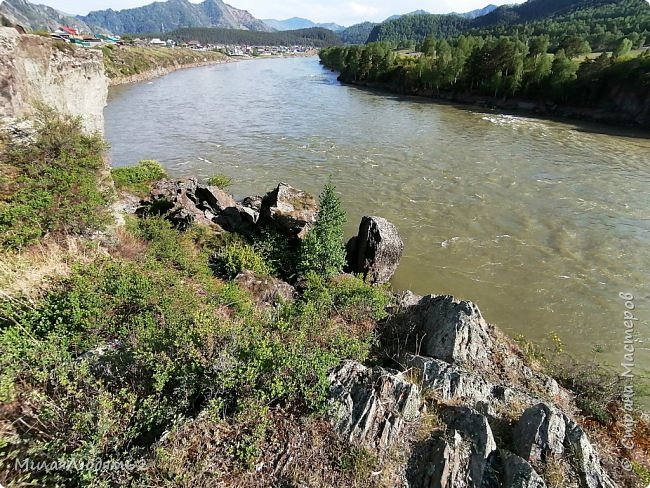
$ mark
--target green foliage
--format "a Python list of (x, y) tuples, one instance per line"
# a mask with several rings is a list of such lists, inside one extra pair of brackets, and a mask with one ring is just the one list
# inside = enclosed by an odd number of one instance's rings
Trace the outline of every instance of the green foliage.
[(335, 187), (329, 182), (321, 194), (319, 200), (319, 211), (315, 224), (300, 245), (298, 264), (298, 272), (304, 276), (312, 272), (328, 278), (342, 272), (346, 258), (343, 243), (343, 228), (346, 217), (339, 198), (335, 192)]
[(110, 199), (109, 190), (101, 188), (101, 172), (104, 167), (104, 157), (105, 145), (100, 135), (87, 135), (83, 133), (80, 119), (69, 118), (42, 107), (35, 119), (36, 132), (34, 142), (26, 145), (19, 142), (11, 142), (0, 153), (0, 166), (4, 170), (0, 180), (0, 246), (7, 248), (20, 248), (36, 242), (48, 233), (80, 233), (101, 229), (109, 220), (106, 206)]
[(613, 57), (616, 58), (623, 56), (627, 54), (631, 51), (632, 47), (632, 42), (630, 39), (624, 38), (618, 44), (615, 49), (613, 53)]
[(262, 275), (271, 275), (272, 269), (261, 254), (251, 245), (240, 239), (234, 239), (212, 256), (211, 265), (216, 274), (228, 279), (232, 279), (245, 270), (249, 270)]
[(298, 248), (295, 240), (288, 237), (272, 227), (267, 227), (261, 229), (254, 239), (253, 245), (257, 252), (261, 255), (271, 268), (274, 275), (277, 275), (286, 280), (291, 280), (295, 278), (298, 258)]
[(447, 37), (457, 35), (466, 30), (471, 26), (471, 21), (464, 18), (452, 15), (444, 15), (425, 14), (421, 15), (406, 15), (399, 18), (385, 22), (374, 27), (368, 38), (368, 42), (386, 41), (398, 44), (403, 41), (409, 41), (422, 42), (427, 36), (442, 37)]
[(365, 23), (356, 24), (349, 27), (340, 32), (339, 31), (339, 36), (344, 43), (349, 44), (365, 44), (367, 41), (373, 29), (377, 24), (369, 22), (363, 22)]
[(139, 195), (145, 195), (150, 189), (150, 185), (154, 182), (167, 177), (167, 173), (159, 162), (152, 160), (141, 160), (136, 166), (128, 167), (113, 168), (111, 172), (115, 185), (118, 190), (122, 190)]
[[(144, 461), (163, 434), (203, 410), (233, 433), (214, 455), (230, 459), (246, 470), (257, 463), (262, 446), (273, 434), (269, 411), (277, 406), (306, 414), (323, 410), (329, 387), (327, 373), (344, 359), (365, 360), (373, 340), (374, 319), (382, 318), (387, 300), (385, 290), (367, 285), (356, 277), (340, 277), (332, 281), (312, 273), (304, 297), (269, 314), (254, 309), (250, 295), (232, 283), (222, 283), (211, 275), (207, 257), (216, 250), (236, 267), (265, 266), (251, 245), (235, 240), (223, 241), (195, 228), (179, 233), (160, 217), (128, 221), (129, 238), (145, 242), (145, 252), (133, 258), (106, 258), (74, 268), (68, 277), (53, 282), (51, 288), (36, 300), (26, 301), (17, 297), (0, 302), (0, 399), (6, 419), (17, 428), (0, 445), (0, 460), (8, 466), (21, 458), (118, 461)], [(101, 485), (103, 472), (31, 472), (33, 484), (74, 486)], [(128, 473), (118, 473), (117, 485), (129, 484)], [(21, 408), (12, 408), (28, 401), (31, 416), (25, 417)]]
[[(529, 37), (525, 43), (521, 37), (479, 37), (462, 35), (454, 38), (443, 39), (435, 42), (430, 38), (426, 45), (422, 45), (430, 55), (401, 55), (386, 43), (371, 43), (365, 46), (333, 47), (321, 50), (320, 57), (323, 64), (341, 73), (340, 80), (352, 83), (380, 83), (392, 90), (404, 93), (435, 96), (460, 94), (499, 97), (525, 97), (564, 103), (570, 100), (573, 105), (608, 107), (612, 94), (630, 90), (641, 95), (648, 92), (650, 65), (645, 55), (624, 55), (612, 61), (606, 53), (597, 58), (587, 57), (580, 62), (578, 56), (586, 50), (587, 42), (576, 36), (567, 36), (563, 44), (572, 52), (570, 57), (562, 47), (553, 54), (549, 52), (551, 42), (547, 36)], [(626, 40), (621, 48), (624, 53), (631, 41)], [(635, 85), (632, 79), (641, 80)]]
[(224, 174), (216, 174), (207, 179), (207, 184), (211, 186), (215, 186), (222, 189), (226, 189), (232, 185), (232, 179)]

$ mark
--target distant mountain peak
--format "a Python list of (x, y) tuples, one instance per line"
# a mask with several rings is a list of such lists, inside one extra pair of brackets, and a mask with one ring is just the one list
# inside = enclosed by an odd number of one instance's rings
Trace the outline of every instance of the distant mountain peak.
[(262, 20), (265, 24), (274, 29), (280, 31), (284, 31), (318, 27), (325, 28), (334, 31), (341, 31), (345, 29), (345, 27), (334, 23), (316, 23), (308, 19), (299, 17), (293, 17), (285, 20), (269, 19), (264, 19)]
[(251, 15), (248, 11), (236, 8), (220, 0), (205, 0), (199, 4), (191, 3), (187, 0), (168, 0), (163, 2), (156, 2), (140, 7), (116, 11), (109, 9), (91, 12), (87, 15), (79, 18), (90, 24), (101, 26), (117, 34), (131, 33), (136, 34), (155, 32), (159, 32), (162, 28), (166, 31), (187, 27), (213, 27), (261, 31), (273, 30), (263, 22)]

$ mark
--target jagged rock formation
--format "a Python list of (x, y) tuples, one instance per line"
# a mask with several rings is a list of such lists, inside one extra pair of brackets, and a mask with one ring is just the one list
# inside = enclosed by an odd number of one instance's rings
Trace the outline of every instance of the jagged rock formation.
[[(335, 406), (331, 419), (333, 426), (353, 443), (374, 447), (380, 453), (401, 441), (410, 445), (410, 460), (403, 476), (404, 485), (413, 488), (546, 488), (543, 476), (548, 463), (557, 463), (564, 471), (565, 485), (583, 488), (613, 488), (617, 486), (606, 473), (596, 451), (585, 432), (571, 416), (573, 412), (571, 395), (549, 377), (531, 370), (523, 361), (515, 346), (494, 327), (486, 322), (476, 304), (448, 296), (432, 296), (422, 297), (409, 292), (399, 295), (390, 317), (381, 329), (382, 350), (388, 354), (404, 369), (404, 373), (376, 368), (371, 369), (355, 363), (346, 363), (331, 374), (331, 404)], [(426, 429), (423, 441), (407, 440), (420, 421), (419, 430)], [(419, 419), (436, 418), (434, 427)], [(415, 384), (405, 378), (416, 378)]]
[(249, 12), (232, 7), (221, 0), (206, 0), (199, 4), (192, 3), (187, 0), (169, 0), (165, 2), (155, 2), (141, 7), (117, 11), (110, 9), (90, 12), (87, 16), (79, 17), (86, 23), (102, 27), (118, 34), (130, 33), (134, 34), (169, 31), (183, 27), (215, 27), (269, 32), (273, 30), (261, 21), (253, 17)]
[(296, 189), (285, 183), (281, 183), (263, 198), (260, 207), (260, 215), (259, 220), (261, 225), (272, 225), (287, 236), (301, 238), (305, 236), (316, 219), (318, 208), (315, 198), (311, 195), (301, 190)]
[(15, 29), (0, 27), (0, 120), (14, 119), (28, 116), (34, 113), (34, 103), (42, 103), (62, 113), (81, 117), (86, 130), (103, 132), (103, 110), (106, 104), (108, 89), (108, 81), (105, 75), (101, 51), (78, 48), (40, 36), (28, 35), (19, 35)]
[(217, 187), (202, 185), (194, 178), (178, 180), (162, 180), (154, 184), (148, 199), (142, 201), (138, 213), (143, 214), (154, 214), (163, 215), (177, 228), (182, 230), (186, 229), (193, 223), (201, 224), (215, 227), (218, 230), (236, 230), (249, 223), (254, 223), (257, 219), (254, 211), (235, 201), (233, 197)]
[(394, 444), (401, 434), (405, 422), (410, 422), (418, 418), (421, 398), (419, 387), (406, 381), (400, 373), (389, 371), (382, 368), (368, 368), (356, 362), (347, 361), (330, 373), (331, 393), (330, 407), (336, 428), (340, 434), (348, 438), (351, 442), (374, 447), (380, 450), (385, 450)]
[(360, 224), (358, 235), (350, 240), (347, 245), (347, 259), (351, 271), (355, 273), (361, 273), (368, 282), (375, 284), (387, 284), (397, 268), (403, 252), (404, 246), (396, 227), (385, 219), (380, 217), (364, 216)]

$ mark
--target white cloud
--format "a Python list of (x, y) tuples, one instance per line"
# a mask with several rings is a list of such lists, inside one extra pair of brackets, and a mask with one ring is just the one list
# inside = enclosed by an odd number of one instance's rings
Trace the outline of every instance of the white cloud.
[[(270, 18), (283, 19), (291, 17), (303, 17), (318, 22), (335, 22), (345, 25), (349, 25), (364, 21), (381, 21), (390, 16), (421, 9), (434, 13), (463, 12), (483, 7), (490, 3), (503, 4), (513, 2), (506, 0), (434, 0), (403, 0), (399, 2), (392, 0), (353, 0), (287, 0), (280, 2), (271, 2), (267, 0), (226, 0), (236, 7), (248, 10), (258, 18)], [(63, 11), (76, 14), (85, 14), (89, 11), (111, 8), (117, 10), (136, 7), (152, 3), (152, 0), (31, 0), (37, 3), (43, 3)]]

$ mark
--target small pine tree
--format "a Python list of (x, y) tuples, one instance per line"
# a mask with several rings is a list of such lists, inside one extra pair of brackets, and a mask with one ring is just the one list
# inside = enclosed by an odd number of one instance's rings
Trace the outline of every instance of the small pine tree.
[(342, 272), (346, 259), (345, 249), (343, 243), (343, 227), (347, 219), (339, 198), (336, 194), (334, 185), (327, 183), (319, 197), (319, 212), (314, 226), (302, 242), (300, 248), (298, 267), (299, 272), (303, 277), (312, 272), (327, 278), (331, 277)]

